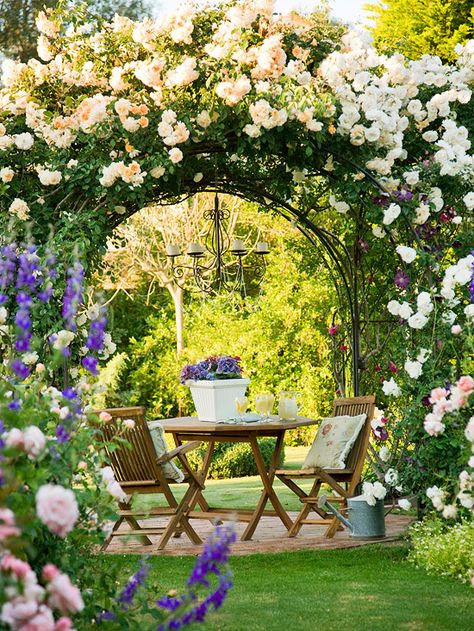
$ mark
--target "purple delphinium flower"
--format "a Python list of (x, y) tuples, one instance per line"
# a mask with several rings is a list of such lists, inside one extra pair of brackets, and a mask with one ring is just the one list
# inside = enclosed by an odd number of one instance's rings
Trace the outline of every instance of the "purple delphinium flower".
[(3, 304), (7, 301), (8, 297), (4, 292), (13, 283), (15, 276), (17, 265), (17, 246), (14, 242), (0, 248), (0, 304)]
[(402, 270), (398, 269), (397, 268), (394, 278), (394, 282), (397, 287), (401, 289), (406, 289), (408, 286), (410, 282), (410, 278), (407, 273)]
[(11, 410), (15, 411), (19, 411), (21, 408), (21, 400), (19, 399), (15, 399), (9, 403), (8, 408)]
[[(474, 260), (471, 267), (471, 279), (468, 290), (469, 290), (470, 300), (471, 303), (474, 303)], [(470, 253), (474, 256), (474, 250)]]
[(63, 425), (58, 425), (56, 428), (56, 435), (57, 441), (59, 444), (63, 444), (67, 442), (69, 439), (69, 434), (66, 430)]
[(11, 369), (17, 376), (20, 380), (24, 380), (30, 375), (31, 369), (18, 359), (13, 359), (10, 364)]
[(147, 560), (141, 560), (139, 569), (137, 571), (131, 578), (125, 586), (120, 594), (117, 598), (117, 601), (120, 605), (122, 610), (126, 610), (131, 606), (134, 597), (139, 587), (143, 585), (149, 573), (150, 566)]
[[(231, 527), (217, 526), (210, 538), (206, 541), (203, 552), (199, 556), (196, 561), (187, 583), (188, 593), (177, 596), (166, 596), (156, 602), (158, 606), (171, 614), (171, 617), (158, 627), (158, 631), (169, 631), (173, 629), (179, 629), (193, 623), (200, 623), (204, 621), (209, 609), (218, 609), (222, 604), (232, 584), (231, 575), (227, 568), (227, 564), (230, 553), (230, 546), (236, 539), (235, 531)], [(210, 588), (210, 580), (213, 575), (218, 578), (218, 585), (204, 599), (200, 600), (198, 591), (199, 587)]]
[(100, 351), (104, 349), (105, 335), (105, 331), (107, 324), (107, 319), (105, 315), (105, 307), (100, 307), (98, 318), (92, 320), (89, 329), (88, 336), (84, 345), (91, 351)]
[(91, 355), (86, 355), (86, 356), (82, 358), (82, 362), (81, 362), (84, 368), (92, 374), (95, 375), (99, 374), (98, 373), (98, 359), (95, 357)]
[(75, 320), (78, 308), (83, 303), (83, 291), (84, 269), (82, 265), (76, 261), (73, 266), (67, 270), (67, 283), (63, 299), (62, 316), (65, 322), (67, 330), (77, 331), (77, 326)]

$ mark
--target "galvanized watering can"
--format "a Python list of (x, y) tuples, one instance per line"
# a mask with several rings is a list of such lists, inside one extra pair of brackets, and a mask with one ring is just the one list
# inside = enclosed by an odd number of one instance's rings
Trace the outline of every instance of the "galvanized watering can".
[(322, 495), (318, 502), (319, 507), (331, 511), (351, 532), (351, 537), (357, 539), (377, 539), (385, 537), (385, 524), (384, 505), (383, 500), (376, 500), (375, 506), (370, 506), (362, 495), (347, 499), (348, 509), (348, 518), (344, 517), (336, 508), (335, 506), (328, 502), (326, 497)]

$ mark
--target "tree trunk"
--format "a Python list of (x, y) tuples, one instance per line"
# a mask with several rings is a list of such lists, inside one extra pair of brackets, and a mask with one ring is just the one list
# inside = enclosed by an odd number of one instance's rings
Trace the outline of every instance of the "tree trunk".
[(173, 286), (167, 285), (168, 288), (171, 294), (173, 300), (175, 312), (176, 340), (176, 346), (177, 354), (180, 355), (184, 348), (184, 338), (183, 334), (184, 330), (184, 315), (183, 294), (183, 290), (179, 287), (175, 285)]

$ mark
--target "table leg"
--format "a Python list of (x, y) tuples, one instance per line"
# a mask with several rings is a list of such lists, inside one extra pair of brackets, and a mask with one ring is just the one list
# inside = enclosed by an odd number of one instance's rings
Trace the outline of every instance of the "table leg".
[[(196, 474), (203, 484), (205, 484), (212, 457), (214, 450), (215, 441), (209, 441), (207, 447), (203, 460), (203, 464), (200, 470)], [(193, 511), (196, 503), (198, 503), (202, 511), (206, 512), (210, 510), (210, 506), (202, 494), (202, 490), (199, 490), (190, 505), (189, 512)], [(173, 434), (173, 438), (177, 447), (181, 445), (182, 443), (177, 434)], [(189, 467), (189, 464), (185, 454), (181, 454), (180, 458), (186, 459)]]
[(256, 461), (257, 469), (262, 481), (264, 487), (259, 501), (250, 521), (241, 538), (244, 541), (251, 539), (258, 524), (263, 514), (267, 502), (269, 499), (278, 516), (289, 531), (293, 523), (278, 498), (273, 488), (273, 483), (283, 444), (285, 431), (284, 431), (276, 437), (275, 449), (273, 453), (269, 470), (267, 473), (261, 452), (255, 435), (249, 436), (249, 441)]

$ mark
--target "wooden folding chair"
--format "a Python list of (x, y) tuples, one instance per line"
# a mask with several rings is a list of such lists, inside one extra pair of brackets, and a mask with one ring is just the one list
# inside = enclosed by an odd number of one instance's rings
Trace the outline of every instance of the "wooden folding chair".
[[(366, 396), (351, 398), (340, 398), (335, 400), (333, 406), (333, 416), (354, 416), (364, 413), (368, 416), (348, 456), (345, 469), (323, 469), (318, 467), (298, 470), (278, 469), (275, 475), (291, 490), (299, 497), (303, 505), (287, 536), (293, 537), (297, 535), (303, 524), (311, 524), (328, 525), (324, 537), (332, 538), (338, 529), (342, 528), (339, 521), (333, 514), (318, 506), (318, 497), (322, 483), (327, 485), (338, 495), (329, 499), (334, 502), (340, 502), (343, 510), (347, 507), (347, 499), (355, 494), (356, 488), (360, 481), (364, 463), (367, 453), (371, 430), (371, 421), (374, 415), (375, 401), (375, 396)], [(307, 493), (296, 484), (295, 480), (314, 479), (311, 490)], [(308, 519), (311, 510), (318, 514), (318, 519)]]
[[(190, 507), (194, 506), (196, 496), (203, 485), (182, 455), (200, 445), (199, 441), (188, 442), (159, 457), (157, 456), (145, 417), (145, 410), (142, 406), (102, 410), (112, 415), (112, 420), (101, 423), (104, 445), (117, 481), (127, 495), (160, 493), (164, 495), (169, 507), (159, 507), (142, 510), (132, 509), (132, 497), (127, 501), (119, 503), (119, 518), (113, 527), (112, 533), (101, 548), (105, 550), (114, 536), (138, 536), (145, 545), (153, 545), (148, 535), (161, 535), (156, 548), (162, 550), (172, 535), (178, 536), (184, 531), (193, 543), (200, 544), (202, 540), (189, 522), (188, 515)], [(165, 477), (162, 466), (177, 456), (185, 472), (184, 482), (189, 485), (181, 501), (178, 503), (169, 485), (176, 482)], [(138, 523), (137, 518), (159, 517), (164, 515), (169, 516), (166, 527), (143, 527)], [(118, 436), (126, 440), (130, 445), (120, 444), (111, 450), (110, 445)], [(135, 428), (125, 429), (122, 420), (131, 419), (135, 421)], [(128, 522), (130, 529), (118, 531), (122, 522)]]

